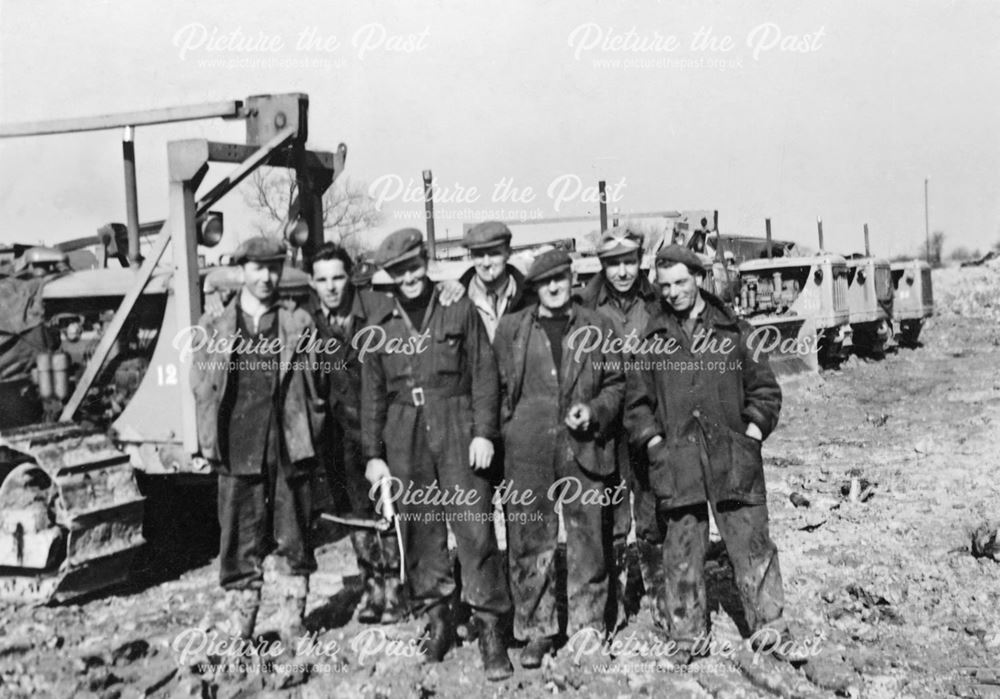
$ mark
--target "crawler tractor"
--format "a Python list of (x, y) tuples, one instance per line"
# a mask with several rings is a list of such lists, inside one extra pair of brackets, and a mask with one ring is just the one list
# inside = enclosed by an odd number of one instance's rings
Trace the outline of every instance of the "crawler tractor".
[(910, 260), (891, 264), (891, 275), (894, 294), (893, 301), (893, 311), (894, 331), (900, 345), (909, 346), (916, 346), (924, 320), (934, 314), (934, 308), (930, 266), (926, 262), (919, 260)]
[[(24, 306), (19, 322), (0, 329), (0, 348), (14, 347), (39, 326), (62, 338), (58, 352), (39, 352), (32, 380), (54, 420), (14, 427), (0, 424), (0, 599), (37, 603), (61, 601), (120, 584), (129, 577), (134, 555), (143, 544), (144, 498), (137, 486), (137, 474), (172, 477), (208, 475), (207, 464), (199, 457), (193, 393), (190, 385), (191, 353), (185, 351), (185, 338), (202, 313), (204, 268), (199, 263), (199, 247), (219, 242), (221, 219), (209, 209), (259, 166), (295, 169), (301, 195), (292, 205), (288, 239), (309, 252), (323, 242), (322, 196), (345, 166), (346, 148), (342, 143), (335, 152), (307, 150), (308, 96), (300, 94), (255, 96), (242, 100), (71, 120), (12, 125), (0, 129), (0, 137), (20, 137), (122, 128), (128, 224), (108, 226), (93, 241), (99, 249), (97, 269), (74, 271), (56, 256), (53, 273), (32, 277), (30, 267), (3, 280), (6, 305), (18, 297)], [(228, 143), (197, 139), (168, 142), (169, 219), (140, 225), (136, 194), (133, 131), (136, 126), (221, 117), (246, 121), (246, 142)], [(235, 166), (209, 191), (198, 192), (212, 162)], [(141, 237), (150, 236), (153, 245), (142, 259)], [(122, 266), (108, 266), (109, 248)]]
[(871, 256), (870, 251), (868, 227), (865, 223), (865, 256), (851, 256), (847, 261), (849, 275), (848, 300), (852, 333), (852, 345), (855, 352), (870, 356), (881, 357), (893, 340), (893, 288), (889, 260)]
[(841, 358), (850, 334), (848, 298), (848, 269), (846, 259), (824, 251), (812, 256), (791, 256), (773, 257), (770, 223), (766, 220), (766, 258), (746, 261), (739, 265), (740, 291), (735, 303), (738, 313), (755, 327), (754, 345), (769, 353), (775, 372), (783, 375), (818, 371), (820, 367), (836, 363)]

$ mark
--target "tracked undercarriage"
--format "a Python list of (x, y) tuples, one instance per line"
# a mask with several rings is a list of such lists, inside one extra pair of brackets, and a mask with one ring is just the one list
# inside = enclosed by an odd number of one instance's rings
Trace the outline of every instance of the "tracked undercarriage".
[(58, 602), (121, 583), (127, 578), (135, 552), (144, 544), (142, 529), (144, 506), (129, 459), (100, 431), (68, 423), (33, 425), (0, 433), (3, 458), (0, 468), (5, 473), (0, 489), (0, 599), (35, 603)]
[[(261, 166), (294, 170), (297, 194), (289, 204), (288, 239), (308, 256), (324, 242), (322, 195), (344, 168), (346, 145), (331, 152), (308, 149), (308, 96), (292, 93), (128, 113), (0, 126), (0, 139), (122, 128), (128, 225), (111, 223), (92, 236), (62, 243), (55, 248), (31, 248), (12, 264), (0, 265), (0, 279), (10, 278), (0, 293), (0, 406), (23, 402), (0, 414), (0, 599), (25, 603), (59, 602), (114, 587), (130, 577), (134, 555), (142, 548), (145, 500), (137, 482), (137, 473), (149, 478), (207, 480), (206, 460), (200, 457), (195, 399), (191, 384), (192, 351), (182, 342), (205, 309), (203, 278), (209, 270), (200, 252), (220, 242), (223, 230), (222, 215), (211, 207)], [(134, 130), (139, 126), (219, 118), (246, 122), (246, 139), (237, 143), (190, 139), (167, 143), (169, 214), (167, 220), (139, 223)], [(212, 187), (201, 187), (212, 163), (229, 167)], [(150, 489), (151, 508), (162, 504)], [(43, 412), (51, 422), (37, 423)]]

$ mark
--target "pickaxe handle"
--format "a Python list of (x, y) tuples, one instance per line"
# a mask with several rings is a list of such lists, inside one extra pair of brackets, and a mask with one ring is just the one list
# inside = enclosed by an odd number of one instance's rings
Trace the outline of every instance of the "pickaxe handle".
[(322, 512), (321, 517), (329, 521), (351, 527), (360, 528), (370, 528), (379, 531), (388, 531), (392, 526), (392, 521), (385, 519), (380, 519), (372, 520), (348, 517), (342, 517)]

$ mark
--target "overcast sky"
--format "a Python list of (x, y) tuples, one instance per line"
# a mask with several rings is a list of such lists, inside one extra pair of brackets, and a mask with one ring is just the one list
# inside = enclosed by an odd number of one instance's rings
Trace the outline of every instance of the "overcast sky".
[[(441, 189), (438, 228), (458, 235), (463, 221), (497, 217), (586, 215), (596, 210), (586, 197), (599, 178), (615, 185), (621, 212), (675, 209), (718, 209), (723, 232), (763, 233), (763, 219), (771, 216), (776, 236), (814, 244), (817, 216), (823, 217), (828, 249), (846, 252), (862, 247), (862, 223), (871, 224), (874, 251), (891, 255), (920, 249), (924, 239), (924, 177), (930, 176), (930, 228), (946, 231), (948, 247), (987, 248), (1000, 239), (1000, 98), (1000, 4), (993, 2), (580, 2), (471, 2), (275, 3), (246, 0), (228, 3), (73, 0), (34, 3), (0, 0), (0, 123), (70, 117), (232, 99), (260, 93), (301, 91), (310, 94), (310, 146), (324, 150), (348, 144), (347, 174), (354, 180), (381, 184), (386, 231), (420, 221), (421, 203), (407, 203), (392, 190), (419, 188), (421, 170), (431, 168)], [(125, 220), (119, 131), (0, 141), (0, 242), (53, 242), (89, 234), (104, 222)], [(166, 140), (196, 137), (242, 141), (242, 125), (211, 121), (140, 129), (137, 138), (141, 218), (147, 221), (167, 214)], [(226, 202), (228, 249), (252, 231), (239, 195)]]

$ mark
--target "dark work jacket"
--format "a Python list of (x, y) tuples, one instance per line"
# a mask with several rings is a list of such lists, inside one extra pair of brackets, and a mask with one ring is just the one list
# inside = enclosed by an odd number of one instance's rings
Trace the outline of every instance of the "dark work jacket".
[[(429, 430), (445, 440), (462, 440), (465, 449), (474, 436), (495, 440), (498, 436), (498, 379), (496, 362), (484, 327), (474, 306), (468, 298), (463, 298), (447, 307), (438, 304), (435, 290), (425, 315), (423, 328), (417, 328), (426, 336), (420, 343), (414, 341), (391, 292), (361, 292), (361, 299), (366, 309), (368, 329), (354, 335), (360, 352), (368, 346), (372, 351), (359, 356), (362, 366), (362, 391), (361, 422), (363, 451), (366, 459), (385, 458), (387, 447), (401, 441), (386, 432), (398, 427), (387, 420), (390, 405), (412, 406), (412, 391), (416, 388), (422, 389), (426, 403), (422, 410)], [(390, 347), (420, 350), (408, 354), (403, 351), (389, 352)], [(375, 342), (383, 337), (384, 341), (376, 351)]]
[(633, 330), (639, 335), (644, 331), (650, 317), (648, 304), (659, 299), (659, 292), (642, 271), (635, 283), (638, 287), (638, 294), (634, 303), (626, 312), (619, 308), (609, 292), (603, 271), (593, 277), (578, 295), (581, 303), (586, 308), (597, 311), (620, 324), (623, 332), (627, 334)]
[[(659, 299), (659, 291), (649, 280), (645, 272), (641, 271), (635, 283), (638, 287), (638, 296), (626, 311), (618, 306), (608, 289), (603, 270), (592, 278), (578, 295), (583, 306), (602, 314), (613, 321), (620, 332), (625, 336), (634, 331), (636, 337), (641, 337), (650, 318), (649, 304)], [(620, 419), (614, 428), (617, 460), (619, 472), (623, 477), (630, 480), (636, 457), (630, 459), (628, 438)], [(623, 355), (623, 359), (627, 360), (631, 358)]]
[(758, 425), (765, 439), (777, 425), (781, 404), (781, 392), (765, 353), (755, 359), (747, 338), (752, 329), (745, 321), (738, 321), (720, 300), (702, 289), (701, 294), (706, 303), (700, 326), (706, 329), (710, 345), (695, 353), (675, 317), (657, 301), (650, 309), (653, 315), (643, 336), (647, 341), (672, 339), (676, 352), (637, 355), (635, 361), (653, 364), (629, 373), (624, 422), (635, 447), (644, 451), (646, 443), (657, 434), (665, 439), (649, 453), (648, 485), (667, 509), (706, 502), (736, 501), (751, 504), (766, 503), (760, 442), (744, 435), (749, 422)]
[(328, 417), (337, 424), (350, 440), (360, 443), (361, 365), (358, 361), (358, 353), (351, 343), (353, 335), (364, 325), (364, 312), (359, 297), (359, 292), (354, 289), (351, 311), (351, 326), (347, 335), (338, 327), (328, 322), (319, 299), (312, 293), (304, 308), (312, 316), (320, 342), (317, 346), (324, 350), (334, 350), (320, 352), (317, 357), (321, 371), (326, 370), (324, 376), (329, 408)]
[[(620, 354), (602, 352), (603, 339), (615, 330), (612, 321), (574, 302), (567, 331), (563, 340), (559, 394), (551, 396), (553, 401), (558, 401), (558, 414), (562, 420), (571, 406), (577, 403), (587, 404), (591, 411), (592, 428), (586, 433), (568, 432), (570, 448), (580, 468), (593, 475), (605, 476), (615, 472), (614, 426), (619, 422), (625, 386)], [(515, 419), (531, 421), (544, 419), (542, 415), (524, 415), (524, 409), (530, 410), (532, 404), (522, 405), (521, 399), (526, 366), (542, 361), (551, 362), (551, 357), (533, 356), (529, 347), (548, 348), (547, 342), (529, 343), (532, 333), (545, 334), (537, 320), (538, 305), (532, 305), (516, 313), (504, 316), (500, 322), (493, 344), (500, 368), (501, 382), (501, 409), (505, 448), (508, 458), (520, 458), (518, 454), (545, 453), (552, 444), (519, 444), (519, 431), (507, 429)], [(578, 361), (570, 342), (576, 332), (589, 327), (595, 336), (599, 332), (602, 340), (595, 349), (581, 353)], [(575, 347), (580, 347), (584, 337), (578, 334)]]
[[(505, 269), (515, 282), (515, 293), (508, 306), (505, 315), (509, 315), (537, 302), (537, 296), (533, 290), (529, 289), (523, 273), (515, 266), (508, 263)], [(459, 283), (467, 289), (476, 273), (474, 265), (464, 272), (459, 279)]]
[[(280, 365), (278, 380), (278, 404), (282, 410), (279, 417), (283, 432), (284, 442), (293, 472), (309, 468), (315, 463), (314, 439), (318, 438), (325, 415), (325, 401), (311, 366), (313, 358), (306, 355), (300, 339), (314, 324), (304, 310), (289, 311), (279, 306), (277, 311), (278, 335), (281, 342)], [(191, 374), (192, 389), (195, 395), (199, 445), (202, 456), (214, 463), (216, 468), (228, 472), (228, 465), (222, 463), (219, 433), (219, 416), (228, 381), (230, 352), (208, 352), (210, 343), (202, 343), (193, 354)], [(236, 334), (240, 295), (236, 295), (220, 315), (205, 314), (198, 324), (206, 331), (208, 340), (220, 343), (224, 338), (229, 345)]]
[(351, 342), (354, 334), (364, 323), (364, 314), (358, 292), (354, 289), (350, 314), (350, 328), (343, 329), (327, 321), (320, 299), (313, 292), (304, 307), (314, 319), (319, 340), (317, 344), (319, 367), (325, 381), (325, 392), (328, 410), (319, 443), (321, 460), (324, 465), (314, 486), (314, 505), (317, 509), (332, 510), (364, 517), (368, 515), (371, 503), (368, 492), (370, 486), (364, 477), (365, 465), (361, 445), (360, 409), (361, 401), (361, 366)]

